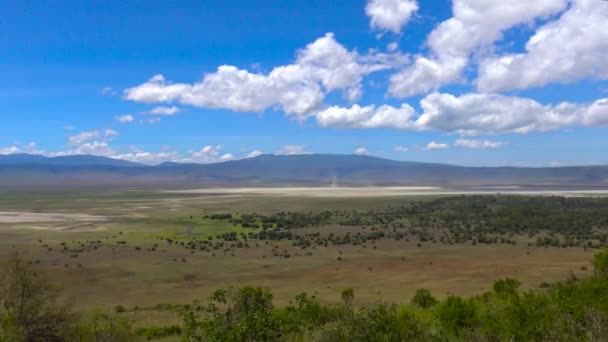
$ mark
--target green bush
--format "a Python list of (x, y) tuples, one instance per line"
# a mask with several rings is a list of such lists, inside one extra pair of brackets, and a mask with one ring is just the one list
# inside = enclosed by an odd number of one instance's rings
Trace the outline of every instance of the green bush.
[(424, 309), (427, 309), (432, 307), (438, 303), (438, 301), (431, 293), (428, 289), (418, 289), (415, 294), (411, 302), (412, 304), (420, 307)]

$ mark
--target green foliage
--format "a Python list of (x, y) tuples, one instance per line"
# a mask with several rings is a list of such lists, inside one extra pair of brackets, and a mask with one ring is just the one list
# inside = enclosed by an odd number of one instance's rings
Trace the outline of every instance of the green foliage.
[(431, 293), (428, 289), (418, 289), (415, 294), (411, 302), (412, 304), (420, 307), (424, 309), (427, 309), (432, 307), (438, 303), (438, 301)]
[(280, 318), (273, 309), (272, 300), (272, 294), (266, 289), (251, 287), (245, 287), (237, 291), (218, 290), (209, 298), (207, 307), (204, 309), (206, 316), (210, 318), (197, 323), (197, 311), (200, 306), (196, 303), (185, 310), (182, 314), (185, 330), (185, 340), (190, 341), (274, 341), (281, 333)]
[(85, 341), (103, 342), (104, 341), (132, 341), (135, 337), (130, 322), (120, 317), (99, 311), (94, 311), (87, 320), (81, 323), (78, 340)]
[(493, 286), (493, 290), (498, 296), (503, 297), (511, 297), (517, 295), (517, 292), (522, 283), (517, 280), (510, 278), (502, 279), (496, 281)]
[(454, 336), (460, 338), (464, 338), (471, 335), (471, 334), (480, 321), (478, 313), (478, 307), (473, 300), (466, 300), (460, 297), (454, 296), (449, 296), (446, 301), (439, 306), (436, 313), (436, 317), (440, 327), (440, 331), (447, 336)]
[(29, 268), (31, 267), (16, 254), (4, 268), (4, 273), (1, 278), (0, 287), (0, 340), (15, 341), (27, 341), (60, 340), (62, 336), (68, 336), (74, 332), (74, 322), (78, 319), (67, 307), (56, 304), (58, 291), (49, 285), (46, 279)]
[(372, 307), (363, 309), (352, 316), (345, 316), (339, 319), (335, 322), (327, 325), (312, 335), (312, 340), (319, 341), (368, 341), (372, 342), (391, 341), (424, 341), (427, 336), (423, 325), (414, 315), (408, 312), (399, 314), (395, 305), (379, 304)]
[(161, 339), (174, 336), (182, 336), (182, 328), (178, 325), (171, 325), (173, 326), (163, 327), (151, 326), (149, 327), (137, 329), (136, 332), (137, 335), (143, 337), (148, 340)]
[(608, 278), (608, 250), (605, 251), (600, 253), (595, 254), (593, 262), (595, 271), (597, 275), (603, 277)]
[[(453, 295), (440, 302), (426, 289), (418, 290), (411, 307), (380, 303), (372, 307), (354, 308), (354, 289), (342, 290), (343, 305), (326, 306), (304, 293), (297, 296), (294, 304), (283, 309), (275, 309), (272, 304), (272, 295), (265, 289), (248, 287), (235, 291), (218, 290), (209, 300), (205, 310), (197, 303), (189, 307), (189, 315), (184, 316), (184, 326), (189, 328), (184, 335), (186, 341), (376, 341), (559, 341), (602, 340), (608, 332), (608, 279), (599, 275), (581, 280), (571, 280), (555, 284), (545, 289), (521, 292), (519, 280), (508, 278), (494, 282), (493, 290), (480, 296), (466, 299)], [(197, 311), (204, 311), (202, 320)]]
[(358, 308), (354, 305), (355, 294), (352, 287), (341, 292), (342, 305), (321, 305), (314, 296), (303, 293), (296, 296), (294, 303), (284, 308), (274, 308), (272, 293), (265, 288), (253, 287), (217, 291), (204, 303), (196, 302), (181, 309), (182, 325), (142, 328), (134, 331), (129, 321), (121, 314), (96, 311), (83, 318), (74, 314), (67, 308), (56, 304), (57, 291), (17, 256), (7, 266), (0, 282), (0, 341), (94, 341), (133, 341), (139, 338), (148, 340), (180, 337), (185, 341), (366, 341), (372, 342), (399, 341), (603, 341), (608, 334), (608, 279), (602, 271), (607, 253), (603, 252), (595, 256), (596, 275), (585, 279), (572, 279), (537, 290), (521, 291), (519, 280), (507, 278), (496, 281), (491, 291), (477, 297), (467, 298), (450, 296), (440, 302), (426, 289), (417, 290), (410, 307), (384, 303)]
[(354, 290), (351, 288), (342, 291), (341, 296), (344, 303), (344, 304), (348, 310), (352, 311), (354, 298)]

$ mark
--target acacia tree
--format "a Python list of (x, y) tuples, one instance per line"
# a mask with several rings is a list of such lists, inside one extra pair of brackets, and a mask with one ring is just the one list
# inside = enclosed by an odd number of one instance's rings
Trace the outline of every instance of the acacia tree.
[(72, 328), (72, 323), (77, 320), (70, 312), (68, 307), (57, 305), (56, 301), (58, 293), (54, 288), (49, 285), (45, 278), (35, 272), (16, 253), (4, 268), (0, 283), (0, 339), (36, 341), (42, 340), (47, 341), (63, 340)]
[(596, 274), (601, 277), (603, 277), (608, 278), (608, 250), (605, 251), (600, 253), (599, 253), (594, 256), (594, 260), (593, 262)]

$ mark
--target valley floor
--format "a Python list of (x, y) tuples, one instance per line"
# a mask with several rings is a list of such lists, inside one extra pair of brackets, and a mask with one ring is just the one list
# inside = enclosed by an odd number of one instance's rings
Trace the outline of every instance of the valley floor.
[[(428, 288), (437, 296), (478, 294), (488, 290), (495, 279), (507, 277), (519, 278), (525, 288), (538, 288), (541, 284), (591, 274), (590, 263), (594, 250), (580, 247), (563, 248), (529, 246), (530, 238), (516, 235), (517, 244), (447, 244), (420, 241), (416, 238), (396, 240), (387, 238), (361, 245), (322, 245), (301, 249), (288, 239), (273, 241), (250, 240), (247, 247), (204, 250), (187, 248), (189, 241), (206, 239), (227, 233), (248, 234), (255, 230), (225, 221), (206, 218), (210, 215), (225, 213), (247, 213), (270, 214), (281, 211), (316, 212), (323, 210), (372, 210), (441, 198), (454, 194), (434, 189), (401, 189), (314, 189), (285, 189), (231, 189), (179, 192), (110, 191), (7, 193), (0, 195), (0, 258), (5, 259), (17, 252), (38, 270), (48, 274), (51, 281), (63, 289), (63, 299), (82, 311), (98, 308), (110, 310), (121, 304), (141, 326), (177, 321), (175, 312), (165, 310), (160, 304), (185, 304), (197, 299), (206, 299), (215, 289), (250, 285), (266, 287), (274, 292), (276, 305), (287, 305), (298, 293), (306, 291), (326, 303), (337, 303), (344, 288), (354, 288), (357, 294), (356, 305), (366, 305), (381, 301), (408, 303), (418, 288)], [(329, 224), (318, 227), (293, 229), (293, 234), (354, 234), (371, 231), (369, 225), (342, 226)]]

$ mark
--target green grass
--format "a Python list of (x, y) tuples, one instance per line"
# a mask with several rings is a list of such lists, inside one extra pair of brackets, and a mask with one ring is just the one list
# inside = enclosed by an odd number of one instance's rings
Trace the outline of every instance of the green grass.
[[(71, 302), (79, 310), (98, 308), (113, 310), (116, 305), (123, 305), (130, 311), (126, 313), (142, 326), (174, 324), (175, 313), (161, 310), (132, 310), (136, 307), (145, 308), (164, 303), (184, 304), (196, 299), (204, 299), (218, 288), (251, 285), (268, 287), (274, 291), (277, 305), (286, 305), (301, 291), (313, 292), (323, 303), (335, 303), (343, 289), (353, 287), (357, 293), (358, 303), (363, 305), (382, 300), (407, 303), (419, 287), (427, 287), (442, 298), (448, 294), (471, 295), (483, 292), (497, 278), (508, 276), (519, 278), (526, 288), (538, 287), (540, 283), (564, 279), (571, 272), (580, 275), (589, 274), (581, 268), (588, 265), (592, 252), (577, 248), (529, 248), (525, 246), (488, 245), (478, 246), (464, 245), (450, 246), (426, 244), (420, 249), (415, 242), (382, 241), (375, 249), (358, 246), (333, 246), (306, 251), (291, 246), (291, 241), (274, 242), (236, 250), (233, 255), (222, 250), (193, 253), (177, 245), (168, 246), (161, 238), (169, 238), (184, 242), (230, 232), (247, 233), (255, 230), (234, 225), (227, 221), (204, 220), (203, 216), (215, 213), (251, 213), (270, 214), (280, 211), (365, 210), (395, 207), (415, 201), (435, 199), (437, 195), (363, 198), (324, 198), (254, 195), (235, 196), (174, 194), (146, 191), (68, 191), (62, 192), (0, 193), (0, 211), (22, 211), (95, 214), (109, 217), (108, 221), (96, 223), (84, 230), (59, 230), (27, 229), (31, 224), (0, 224), (0, 260), (17, 251), (30, 261), (40, 261), (34, 268), (49, 275), (51, 281), (64, 289), (63, 300)], [(88, 240), (103, 241), (98, 249), (80, 253), (77, 259), (59, 251), (63, 241), (72, 249)], [(316, 230), (343, 232), (347, 230), (358, 231), (361, 227), (340, 227), (329, 225)], [(277, 257), (272, 255), (272, 245), (290, 252), (291, 258)], [(146, 251), (156, 244), (160, 245), (155, 252)], [(315, 229), (302, 229), (301, 233), (311, 232)], [(127, 245), (116, 244), (122, 240), (127, 241)]]

